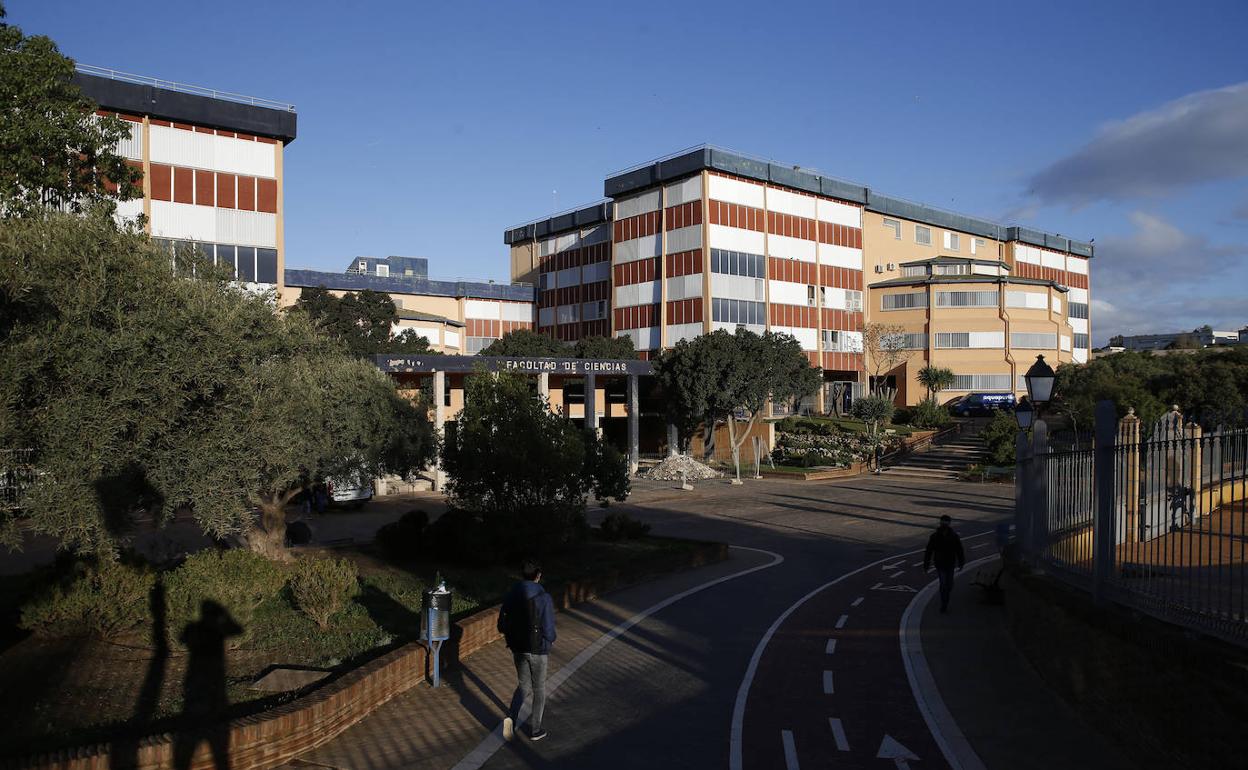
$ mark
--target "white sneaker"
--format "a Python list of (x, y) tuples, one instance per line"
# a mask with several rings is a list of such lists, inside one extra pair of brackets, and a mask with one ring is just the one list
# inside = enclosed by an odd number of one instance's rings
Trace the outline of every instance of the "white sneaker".
[(514, 724), (512, 718), (506, 717), (503, 721), (503, 737), (505, 741), (511, 741), (514, 737)]

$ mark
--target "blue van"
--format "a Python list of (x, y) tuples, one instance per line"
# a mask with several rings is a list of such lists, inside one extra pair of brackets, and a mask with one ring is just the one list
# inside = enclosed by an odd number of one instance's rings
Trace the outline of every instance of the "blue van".
[(949, 405), (950, 411), (954, 416), (964, 417), (981, 416), (987, 416), (998, 410), (1014, 411), (1016, 402), (1015, 395), (1011, 393), (971, 393), (957, 400)]

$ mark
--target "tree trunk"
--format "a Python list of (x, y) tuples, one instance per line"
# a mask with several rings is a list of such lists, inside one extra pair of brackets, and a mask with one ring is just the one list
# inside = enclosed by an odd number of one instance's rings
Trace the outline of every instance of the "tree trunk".
[(728, 426), (730, 443), (736, 476), (736, 483), (740, 483), (740, 472), (739, 445), (735, 437), (735, 416), (731, 416), (728, 421)]
[(285, 506), (297, 491), (286, 493), (278, 493), (262, 496), (259, 503), (260, 515), (259, 521), (247, 534), (247, 544), (249, 549), (272, 559), (286, 559), (289, 555), (285, 546), (286, 524)]

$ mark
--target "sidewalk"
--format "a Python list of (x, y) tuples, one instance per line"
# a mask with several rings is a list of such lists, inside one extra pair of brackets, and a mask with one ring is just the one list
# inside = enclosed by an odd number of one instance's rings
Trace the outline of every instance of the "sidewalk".
[(989, 578), (1001, 565), (998, 560), (958, 574), (949, 614), (940, 615), (938, 598), (928, 604), (922, 617), (921, 634), (923, 652), (944, 704), (965, 737), (988, 769), (1047, 770), (1054, 768), (1095, 768), (1099, 770), (1129, 770), (1134, 766), (1116, 747), (1086, 726), (1077, 713), (1049, 688), (1014, 645), (1006, 625), (1006, 607), (984, 604), (981, 589), (971, 584), (981, 570)]

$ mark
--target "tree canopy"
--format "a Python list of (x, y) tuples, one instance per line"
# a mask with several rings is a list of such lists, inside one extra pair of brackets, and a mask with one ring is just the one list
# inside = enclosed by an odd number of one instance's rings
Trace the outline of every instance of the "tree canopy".
[[(424, 411), (399, 395), (390, 379), (321, 334), (300, 314), (275, 314), (272, 297), (250, 295), (205, 263), (179, 256), (176, 274), (167, 255), (140, 232), (119, 228), (105, 211), (84, 217), (57, 215), (8, 221), (0, 232), (0, 421), (0, 446), (28, 448), (40, 476), (23, 502), (23, 516), (32, 530), (57, 537), (65, 547), (83, 550), (114, 549), (125, 537), (135, 512), (148, 511), (159, 523), (184, 507), (213, 536), (240, 535), (257, 550), (279, 549), (284, 535), (284, 506), (310, 478), (412, 472), (428, 463), (435, 447)], [(11, 546), (19, 541), (17, 519), (0, 521), (0, 536)]]
[(293, 308), (307, 316), (326, 334), (345, 345), (349, 352), (360, 358), (382, 353), (405, 354), (427, 354), (431, 352), (427, 339), (410, 328), (396, 335), (392, 332), (399, 319), (398, 310), (393, 300), (388, 294), (371, 290), (348, 292), (338, 297), (324, 287), (304, 288)]
[(580, 359), (637, 359), (637, 353), (630, 337), (622, 336), (614, 337), (592, 336), (582, 338), (575, 343), (572, 350), (572, 357)]
[[(0, 102), (6, 106), (0, 112), (0, 212), (7, 216), (28, 214), (45, 208), (81, 211), (96, 203), (138, 196), (141, 172), (115, 151), (119, 141), (130, 135), (129, 123), (114, 116), (102, 117), (96, 115), (97, 108), (72, 81), (75, 69), (73, 61), (61, 54), (53, 41), (45, 36), (27, 36), (17, 27), (0, 21)], [(0, 4), (0, 19), (6, 14)]]
[(556, 340), (549, 336), (529, 329), (519, 329), (507, 333), (480, 351), (480, 355), (506, 357), (567, 357), (570, 352), (569, 346)]
[[(811, 366), (798, 341), (789, 335), (769, 332), (760, 335), (739, 327), (733, 334), (720, 330), (688, 340), (682, 340), (670, 350), (662, 353), (655, 362), (655, 374), (664, 390), (670, 416), (686, 441), (700, 423), (712, 426), (723, 423), (728, 425), (734, 460), (739, 478), (739, 450), (769, 401), (787, 403), (809, 395), (817, 390), (821, 379), (820, 370)], [(747, 424), (738, 439), (735, 416), (744, 412)]]
[(894, 389), (890, 389), (886, 384), (888, 374), (908, 360), (913, 352), (906, 347), (904, 326), (894, 324), (870, 323), (864, 327), (863, 342), (867, 365), (871, 375), (869, 384), (872, 395), (881, 395), (891, 400), (896, 394)]
[(927, 400), (935, 401), (937, 394), (954, 383), (955, 374), (951, 369), (929, 364), (921, 368), (917, 373), (917, 382), (927, 390)]

